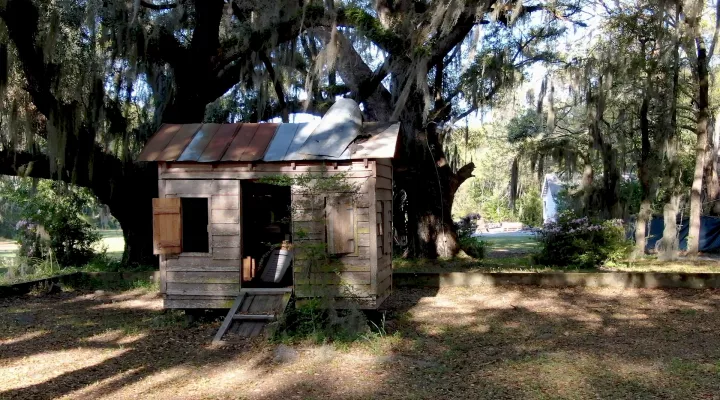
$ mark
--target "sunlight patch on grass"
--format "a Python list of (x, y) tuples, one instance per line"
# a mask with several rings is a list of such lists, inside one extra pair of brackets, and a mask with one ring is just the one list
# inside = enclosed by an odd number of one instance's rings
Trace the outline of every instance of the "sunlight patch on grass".
[(122, 258), (124, 247), (124, 238), (121, 230), (104, 230), (100, 231), (101, 240), (93, 246), (97, 252), (105, 250), (107, 255), (112, 259), (118, 260)]
[(9, 339), (0, 340), (0, 344), (5, 346), (35, 339), (40, 337), (49, 333), (49, 331), (45, 330), (39, 330), (37, 331), (28, 332), (19, 336), (8, 338)]
[(115, 349), (107, 348), (102, 351), (98, 351), (94, 348), (75, 348), (73, 349), (41, 352), (13, 360), (0, 366), (0, 380), (5, 391), (29, 387), (42, 384), (65, 374), (74, 372), (81, 369), (87, 369), (99, 365), (130, 351), (130, 349)]
[(127, 330), (119, 329), (108, 329), (106, 332), (100, 333), (81, 340), (81, 342), (94, 343), (100, 343), (122, 345), (133, 343), (146, 337), (148, 333), (140, 333), (128, 334)]

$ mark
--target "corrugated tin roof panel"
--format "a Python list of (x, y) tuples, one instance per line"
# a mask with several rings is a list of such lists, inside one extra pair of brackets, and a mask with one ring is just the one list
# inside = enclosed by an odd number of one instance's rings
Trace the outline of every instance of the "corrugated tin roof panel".
[(313, 156), (322, 156), (337, 160), (362, 131), (362, 115), (357, 103), (349, 99), (338, 99), (321, 120), (318, 126), (297, 153)]
[(155, 134), (150, 139), (143, 149), (138, 158), (139, 161), (164, 161), (162, 160), (158, 160), (158, 157), (180, 129), (183, 125), (173, 124), (163, 124)]
[(350, 157), (354, 159), (373, 158), (394, 158), (398, 140), (400, 123), (382, 123), (376, 122), (374, 123), (366, 123), (363, 127), (363, 134), (371, 136), (365, 140), (360, 140), (349, 147), (353, 150)]
[(263, 158), (264, 161), (283, 161), (284, 158), (298, 130), (304, 124), (292, 123), (279, 124), (274, 138), (269, 145), (265, 155)]
[(247, 123), (246, 124), (242, 124), (229, 146), (220, 160), (223, 161), (239, 161), (242, 155), (252, 140), (258, 128), (258, 123)]
[(258, 124), (258, 128), (250, 143), (249, 143), (239, 160), (240, 161), (256, 161), (261, 160), (274, 137), (278, 126), (278, 124), (268, 123)]
[(170, 142), (158, 156), (158, 160), (169, 161), (175, 161), (185, 149), (191, 140), (202, 124), (183, 124)]
[(198, 162), (215, 162), (221, 160), (227, 149), (240, 129), (243, 124), (222, 124), (219, 130), (215, 134), (212, 139), (208, 144), (200, 157), (199, 157)]
[(314, 121), (308, 123), (300, 124), (302, 125), (297, 131), (286, 153), (283, 158), (284, 161), (300, 160), (304, 159), (302, 155), (298, 152), (303, 145), (307, 139), (317, 127), (320, 121)]
[(399, 135), (399, 123), (362, 123), (359, 108), (352, 100), (343, 100), (336, 103), (321, 121), (298, 124), (271, 124), (267, 123), (227, 124), (164, 124), (148, 142), (139, 157), (139, 161), (169, 161), (202, 162), (236, 161), (251, 162), (260, 160), (269, 161), (287, 161), (320, 160), (336, 161), (368, 158), (390, 158), (394, 157)]
[(197, 162), (214, 136), (220, 128), (222, 124), (212, 123), (207, 123), (202, 125), (186, 148), (177, 160), (180, 161), (193, 161)]

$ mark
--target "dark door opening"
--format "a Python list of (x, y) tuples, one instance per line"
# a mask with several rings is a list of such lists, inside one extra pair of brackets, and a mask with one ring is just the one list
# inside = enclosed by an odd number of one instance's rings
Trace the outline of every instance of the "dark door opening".
[(208, 215), (209, 213), (208, 198), (181, 198), (182, 222), (182, 252), (190, 252), (209, 253)]
[[(291, 268), (289, 266), (279, 282), (270, 281), (263, 279), (263, 270), (270, 260), (276, 261), (277, 257), (273, 260), (273, 251), (280, 249), (282, 242), (286, 240), (290, 241), (291, 227), (291, 194), (289, 186), (284, 186), (265, 184), (249, 181), (242, 181), (241, 185), (242, 199), (242, 218), (243, 266), (247, 263), (254, 263), (256, 271), (252, 280), (247, 277), (243, 277), (243, 287), (284, 287), (292, 285), (292, 277)], [(264, 274), (266, 279), (268, 274)]]

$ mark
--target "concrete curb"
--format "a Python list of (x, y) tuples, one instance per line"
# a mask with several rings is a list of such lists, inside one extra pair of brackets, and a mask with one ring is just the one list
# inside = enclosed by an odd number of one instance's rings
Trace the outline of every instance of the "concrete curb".
[(445, 273), (423, 272), (419, 273), (401, 272), (393, 272), (393, 287), (427, 287), (431, 288), (454, 287), (499, 286), (524, 285), (559, 288), (565, 287), (640, 288), (674, 288), (713, 289), (720, 288), (720, 273), (672, 273), (650, 272), (565, 272), (511, 273), (453, 272)]
[[(651, 272), (565, 272), (510, 273), (454, 272), (443, 273), (433, 272), (393, 272), (393, 288), (432, 288), (455, 287), (509, 286), (522, 285), (557, 288), (570, 287), (605, 288), (639, 288), (654, 289), (661, 288), (720, 289), (720, 273), (673, 273)], [(40, 286), (55, 284), (72, 284), (87, 279), (96, 279), (108, 284), (146, 280), (158, 283), (160, 279), (159, 271), (144, 271), (142, 272), (78, 272), (25, 282), (9, 285), (0, 285), (0, 298), (25, 294)]]

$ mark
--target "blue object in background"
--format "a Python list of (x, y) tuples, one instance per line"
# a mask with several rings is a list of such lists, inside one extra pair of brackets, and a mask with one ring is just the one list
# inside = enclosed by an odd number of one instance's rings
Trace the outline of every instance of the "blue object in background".
[[(699, 247), (699, 252), (715, 252), (720, 250), (720, 217), (701, 216), (701, 221)], [(649, 226), (647, 244), (647, 250), (654, 250), (658, 241), (662, 238), (664, 227), (664, 220), (660, 217), (655, 217), (650, 221)], [(687, 249), (687, 240), (689, 228), (689, 218), (684, 218), (681, 222), (678, 218), (679, 236), (679, 247), (682, 251)]]

